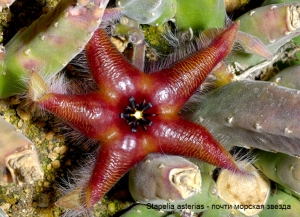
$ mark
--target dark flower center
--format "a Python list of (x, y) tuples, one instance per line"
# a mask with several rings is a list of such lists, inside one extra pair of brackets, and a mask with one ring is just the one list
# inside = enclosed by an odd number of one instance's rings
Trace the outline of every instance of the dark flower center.
[(137, 130), (137, 126), (140, 125), (141, 125), (144, 130), (147, 131), (147, 127), (145, 126), (151, 126), (153, 122), (146, 117), (153, 116), (157, 115), (156, 114), (152, 114), (146, 113), (144, 112), (149, 109), (153, 106), (151, 102), (146, 103), (145, 99), (141, 104), (137, 104), (135, 101), (134, 97), (130, 97), (129, 100), (130, 105), (126, 107), (125, 112), (120, 114), (121, 119), (122, 118), (125, 118), (129, 125), (131, 126), (132, 132), (136, 132)]

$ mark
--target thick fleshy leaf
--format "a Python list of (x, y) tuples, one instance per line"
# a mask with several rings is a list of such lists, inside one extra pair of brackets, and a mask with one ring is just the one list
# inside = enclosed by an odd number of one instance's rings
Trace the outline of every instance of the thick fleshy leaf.
[(289, 88), (300, 90), (300, 79), (299, 81), (300, 73), (300, 66), (298, 65), (290, 67), (289, 67), (283, 70), (275, 76), (270, 79), (270, 81), (272, 81), (276, 83), (281, 86), (283, 86)]
[(27, 28), (20, 31), (5, 45), (5, 55), (0, 66), (0, 98), (2, 98), (26, 91), (28, 86), (26, 82), (30, 76), (31, 71), (38, 72), (45, 77), (49, 77), (53, 76), (57, 73), (72, 59), (81, 51), (92, 36), (94, 31), (96, 30), (101, 22), (103, 13), (109, 0), (82, 1), (62, 0), (52, 11), (42, 16)]
[(254, 150), (254, 154), (257, 159), (253, 164), (258, 168), (269, 178), (279, 184), (293, 191), (292, 193), (298, 197), (300, 197), (300, 160), (299, 158), (280, 153), (271, 153), (260, 150)]
[(211, 133), (228, 149), (233, 146), (250, 147), (257, 148), (269, 151), (281, 152), (291, 155), (300, 155), (300, 113), (299, 109), (300, 103), (300, 91), (275, 85), (275, 83), (258, 81), (246, 81), (233, 82), (218, 89), (206, 95), (204, 100), (199, 103), (194, 103), (193, 107), (195, 110), (192, 119), (208, 128)]
[[(226, 15), (225, 2), (218, 0), (202, 0), (201, 3), (197, 0), (190, 0), (188, 4), (184, 1), (178, 1), (177, 10), (175, 16), (174, 16), (178, 29), (183, 30), (187, 30), (190, 28), (196, 32), (209, 28), (223, 28), (225, 24)], [(214, 16), (211, 16), (213, 12)]]
[[(276, 52), (280, 52), (280, 48), (292, 39), (299, 35), (300, 22), (299, 21), (299, 4), (296, 0), (292, 3), (286, 3), (281, 4), (277, 4), (260, 7), (252, 10), (248, 13), (246, 13), (236, 19), (239, 20), (241, 25), (239, 30), (252, 36), (260, 40), (266, 47), (271, 54), (276, 56)], [(230, 64), (244, 68), (246, 68), (257, 65), (259, 63), (265, 61), (264, 58), (254, 55), (247, 53), (237, 51), (227, 59)], [(267, 61), (267, 63), (272, 64), (272, 61)]]

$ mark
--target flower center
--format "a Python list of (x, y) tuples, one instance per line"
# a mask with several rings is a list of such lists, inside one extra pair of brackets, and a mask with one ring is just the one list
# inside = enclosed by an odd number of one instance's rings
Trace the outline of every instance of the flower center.
[(137, 126), (140, 125), (141, 125), (144, 130), (147, 131), (147, 129), (146, 125), (151, 126), (153, 122), (146, 117), (152, 116), (156, 116), (156, 114), (152, 114), (146, 113), (144, 112), (149, 109), (153, 106), (151, 102), (146, 103), (145, 99), (141, 104), (136, 104), (134, 97), (130, 97), (129, 99), (130, 105), (126, 107), (125, 112), (120, 114), (121, 119), (122, 118), (125, 118), (129, 125), (131, 126), (132, 132), (136, 132), (137, 130)]

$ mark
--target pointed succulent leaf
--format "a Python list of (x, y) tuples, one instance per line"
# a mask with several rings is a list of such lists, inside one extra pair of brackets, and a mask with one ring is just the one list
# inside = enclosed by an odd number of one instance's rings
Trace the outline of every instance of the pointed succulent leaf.
[[(267, 48), (259, 38), (251, 35), (247, 33), (240, 31), (238, 31), (236, 38), (236, 42), (240, 44), (245, 52), (250, 54), (254, 54), (262, 57), (265, 59), (270, 59), (272, 55)], [(204, 47), (209, 45), (214, 38), (216, 37), (223, 28), (210, 28), (202, 31), (199, 35), (200, 40)]]
[(253, 10), (241, 16), (236, 20), (240, 20), (240, 31), (242, 31), (257, 37), (261, 40), (264, 44), (269, 46), (269, 48), (273, 47), (278, 49), (280, 47), (292, 38), (299, 34), (298, 31), (300, 27), (299, 13), (298, 9), (300, 4), (295, 2), (293, 3), (277, 4), (260, 7)]
[(240, 43), (243, 48), (245, 52), (253, 54), (258, 55), (266, 59), (270, 59), (272, 55), (265, 45), (263, 44), (259, 38), (246, 33), (241, 31), (239, 31), (237, 35), (237, 37), (236, 42)]
[[(299, 15), (300, 11), (299, 10), (300, 3), (294, 2), (293, 3), (289, 3), (269, 5), (257, 8), (249, 12), (244, 14), (237, 19), (240, 21), (240, 31), (244, 32), (258, 38), (258, 39), (264, 43), (268, 50), (271, 54), (275, 54), (282, 46), (288, 42), (293, 38), (299, 35), (300, 22)], [(236, 62), (245, 67), (248, 67), (264, 61), (264, 58), (241, 52), (237, 52), (229, 58), (228, 57), (228, 61), (233, 63)]]

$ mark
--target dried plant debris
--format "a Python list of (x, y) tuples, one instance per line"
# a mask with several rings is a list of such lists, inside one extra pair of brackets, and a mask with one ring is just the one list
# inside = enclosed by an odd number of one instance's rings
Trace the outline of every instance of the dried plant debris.
[(265, 204), (268, 198), (270, 191), (270, 183), (268, 179), (263, 175), (258, 172), (255, 167), (250, 164), (247, 166), (247, 170), (251, 172), (252, 176), (245, 177), (235, 174), (230, 171), (226, 170), (222, 170), (218, 177), (217, 182), (217, 188), (219, 193), (219, 197), (228, 203), (228, 204), (241, 206), (240, 212), (241, 212), (247, 216), (252, 216), (259, 213), (263, 209), (261, 205)]
[(1, 169), (0, 177), (0, 181), (9, 182), (13, 182), (18, 184), (27, 183), (32, 183), (35, 181), (43, 178), (43, 171), (41, 167), (36, 149), (33, 143), (26, 137), (14, 126), (5, 121), (3, 118), (0, 118), (0, 123), (1, 127), (0, 136), (1, 140), (0, 141), (0, 171)]

